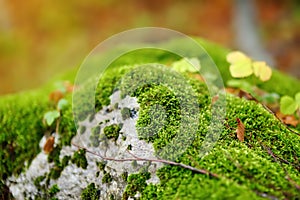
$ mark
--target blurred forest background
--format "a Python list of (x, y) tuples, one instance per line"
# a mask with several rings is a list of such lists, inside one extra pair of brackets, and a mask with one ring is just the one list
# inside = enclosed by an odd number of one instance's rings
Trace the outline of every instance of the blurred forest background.
[[(74, 67), (78, 67), (88, 53), (100, 42), (116, 33), (133, 28), (147, 26), (158, 26), (173, 29), (186, 34), (203, 37), (230, 48), (238, 48), (241, 44), (235, 39), (240, 29), (244, 30), (243, 27), (235, 27), (235, 20), (239, 18), (236, 11), (242, 8), (237, 6), (237, 0), (153, 0), (149, 1), (133, 0), (124, 1), (110, 0), (75, 0), (71, 1), (47, 0), (28, 0), (24, 1), (14, 0), (0, 0), (0, 95), (37, 87), (45, 83), (54, 76)], [(300, 5), (299, 0), (253, 0), (255, 13), (252, 13), (257, 20), (256, 29), (262, 46), (274, 60), (274, 67), (300, 78)]]

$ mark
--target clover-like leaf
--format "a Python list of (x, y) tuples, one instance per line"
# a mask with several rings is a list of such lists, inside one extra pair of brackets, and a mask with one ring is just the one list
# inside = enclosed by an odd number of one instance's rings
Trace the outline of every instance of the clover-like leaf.
[(48, 112), (44, 114), (44, 118), (48, 126), (52, 125), (52, 124), (60, 115), (61, 114), (57, 111), (55, 110), (53, 111), (48, 111)]
[(229, 69), (232, 76), (232, 77), (237, 78), (241, 78), (249, 76), (252, 74), (253, 74), (252, 62), (250, 58), (241, 52), (237, 51), (236, 51), (229, 53), (227, 56), (227, 61), (231, 64)]
[(196, 58), (184, 58), (180, 60), (173, 63), (172, 66), (173, 69), (179, 72), (190, 72), (194, 73), (195, 72), (199, 72), (201, 67), (200, 65), (200, 61)]
[(283, 96), (280, 101), (280, 109), (282, 113), (287, 115), (292, 114), (298, 109), (298, 105), (297, 103), (292, 97), (288, 96)]
[(257, 76), (260, 80), (265, 81), (269, 80), (271, 78), (272, 72), (271, 68), (265, 63), (267, 62), (260, 61), (256, 61), (258, 62), (253, 62), (252, 67), (253, 65), (253, 69), (255, 76)]
[(299, 109), (300, 107), (300, 92), (298, 92), (295, 96), (295, 100), (298, 105)]
[(60, 99), (57, 105), (57, 107), (60, 111), (61, 110), (65, 109), (68, 105), (68, 101), (67, 100), (63, 98), (64, 99)]

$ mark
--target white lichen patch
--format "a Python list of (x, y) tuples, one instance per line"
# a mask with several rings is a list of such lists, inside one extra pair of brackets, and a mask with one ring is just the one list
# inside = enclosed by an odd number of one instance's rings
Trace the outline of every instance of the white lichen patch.
[[(110, 105), (105, 107), (96, 114), (93, 120), (87, 119), (81, 122), (79, 126), (85, 126), (85, 132), (82, 134), (78, 133), (71, 142), (103, 156), (116, 159), (133, 158), (127, 151), (128, 146), (131, 146), (131, 153), (141, 158), (156, 159), (154, 155), (154, 149), (152, 144), (138, 139), (138, 137), (135, 125), (138, 118), (139, 105), (136, 98), (127, 96), (123, 99), (120, 98), (120, 92), (117, 91), (110, 96), (111, 101)], [(156, 174), (158, 168), (162, 167), (162, 163), (152, 163), (141, 161), (137, 161), (135, 165), (132, 161), (124, 161), (120, 162), (109, 160), (103, 160), (98, 156), (86, 152), (87, 165), (87, 169), (80, 168), (70, 162), (63, 170), (59, 178), (55, 180), (51, 179), (48, 188), (56, 183), (60, 190), (55, 196), (59, 199), (79, 199), (82, 192), (90, 183), (94, 183), (100, 194), (100, 199), (108, 199), (112, 195), (117, 199), (121, 198), (127, 183), (122, 176), (125, 172), (129, 174), (138, 173), (142, 170), (148, 170), (151, 174), (151, 178), (146, 182), (156, 184), (160, 181)], [(41, 152), (32, 162), (28, 169), (17, 177), (13, 176), (8, 179), (7, 184), (16, 199), (33, 198), (40, 193), (34, 184), (34, 180), (38, 177), (49, 173), (54, 164), (47, 161), (47, 155)], [(103, 132), (105, 127), (116, 124), (121, 126), (120, 134), (116, 140), (106, 138)], [(74, 146), (64, 146), (60, 153), (60, 160), (65, 156), (71, 156), (79, 149)], [(100, 130), (99, 137), (102, 138), (97, 145), (94, 144), (91, 137), (94, 126), (99, 126)], [(121, 110), (125, 107), (130, 109), (131, 113), (130, 117), (123, 120)], [(100, 170), (96, 163), (105, 161), (105, 170)], [(105, 173), (110, 175), (110, 181), (101, 183)]]

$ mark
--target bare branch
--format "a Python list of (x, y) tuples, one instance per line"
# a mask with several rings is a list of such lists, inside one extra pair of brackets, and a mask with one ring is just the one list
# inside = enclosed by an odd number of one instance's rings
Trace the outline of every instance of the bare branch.
[(135, 161), (143, 161), (156, 162), (170, 165), (177, 166), (190, 170), (196, 173), (204, 174), (217, 178), (221, 177), (220, 176), (214, 173), (212, 173), (204, 169), (198, 169), (184, 164), (171, 161), (167, 160), (160, 159), (156, 159), (142, 158), (138, 157), (127, 150), (127, 152), (134, 158), (129, 158), (119, 159), (107, 157), (101, 155), (78, 145), (73, 143), (71, 144), (80, 149), (84, 149), (87, 152), (99, 157), (104, 160), (109, 160), (118, 162)]

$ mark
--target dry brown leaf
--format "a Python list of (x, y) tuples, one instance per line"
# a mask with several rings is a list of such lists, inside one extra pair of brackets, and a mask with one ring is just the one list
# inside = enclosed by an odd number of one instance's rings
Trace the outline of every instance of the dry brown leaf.
[(57, 104), (59, 100), (63, 98), (64, 95), (63, 94), (60, 90), (56, 90), (52, 92), (51, 92), (49, 96), (49, 100), (55, 102), (53, 103)]
[(226, 93), (235, 94), (233, 95), (238, 95), (239, 91), (239, 89), (227, 87), (225, 89)]
[(239, 141), (244, 142), (245, 128), (244, 123), (243, 125), (242, 121), (238, 118), (236, 119), (238, 124), (237, 127), (236, 131), (237, 137), (239, 140)]
[(64, 87), (65, 87), (67, 92), (70, 93), (72, 93), (75, 87), (73, 84), (68, 81), (65, 81), (64, 83)]
[(216, 102), (219, 98), (219, 96), (217, 95), (213, 97), (212, 100), (212, 104), (215, 104)]
[(44, 152), (47, 154), (49, 154), (53, 149), (55, 140), (54, 136), (50, 136), (47, 140), (43, 148)]
[(205, 79), (199, 74), (191, 74), (192, 77), (202, 82), (205, 82)]
[(277, 112), (276, 115), (279, 119), (281, 119), (283, 123), (287, 125), (291, 125), (295, 127), (299, 124), (299, 120), (296, 119), (294, 115), (284, 115), (283, 113), (279, 112)]

